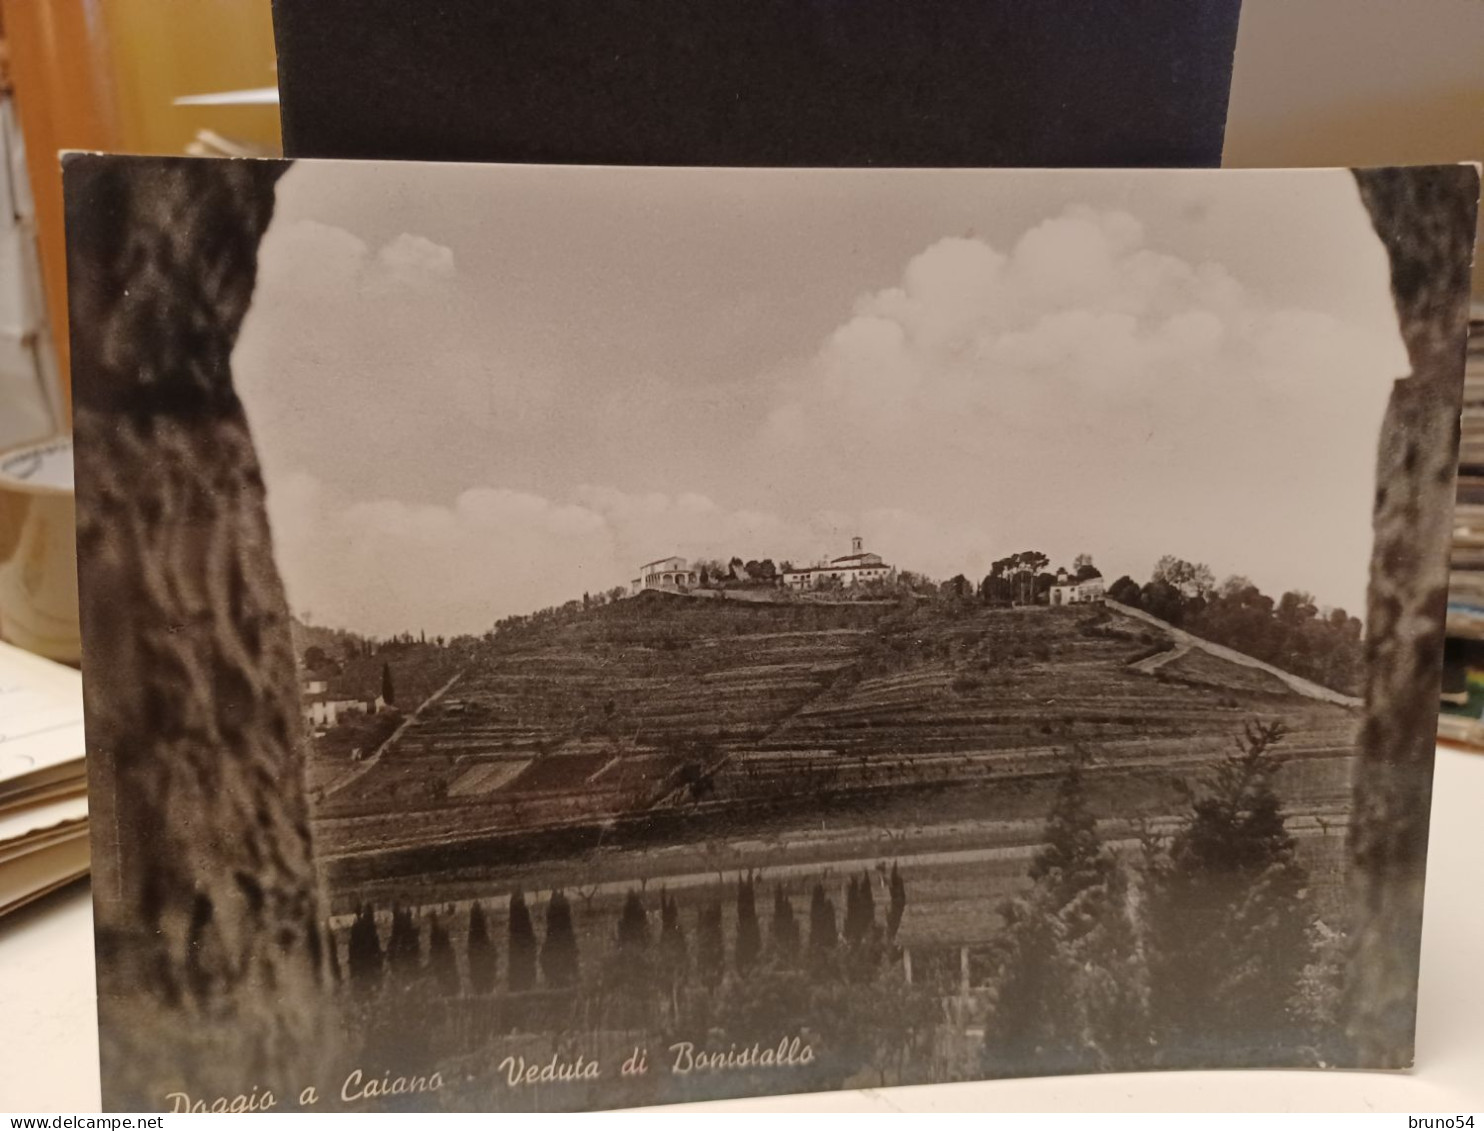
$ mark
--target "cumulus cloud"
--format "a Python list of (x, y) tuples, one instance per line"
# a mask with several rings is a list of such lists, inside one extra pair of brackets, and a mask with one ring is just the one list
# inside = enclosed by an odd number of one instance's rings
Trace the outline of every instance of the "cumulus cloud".
[[(1038, 548), (1060, 563), (1090, 551), (1106, 573), (1143, 576), (1167, 552), (1355, 608), (1364, 591), (1375, 440), (1390, 382), (1407, 366), (1388, 297), (1385, 257), (1347, 175), (1155, 178), (1112, 173), (998, 185), (886, 176), (870, 191), (901, 196), (868, 227), (809, 195), (771, 197), (766, 222), (742, 222), (733, 203), (697, 204), (692, 238), (647, 239), (627, 221), (594, 233), (511, 194), (503, 228), (473, 219), (412, 170), (396, 205), (347, 199), (358, 182), (331, 167), (304, 166), (282, 182), (279, 212), (262, 245), (259, 285), (233, 361), (268, 481), (280, 561), (296, 608), (361, 631), (478, 631), (496, 618), (626, 582), (642, 562), (667, 555), (805, 560), (842, 552), (855, 534), (899, 566), (938, 576), (982, 576), (996, 557)], [(923, 200), (951, 190), (963, 199), (940, 217)]]
[(374, 284), (426, 287), (438, 281), (451, 278), (455, 272), (453, 253), (451, 249), (417, 235), (402, 233), (381, 247), (376, 254), (375, 261), (377, 272), (373, 277)]
[(411, 232), (399, 234), (374, 250), (362, 239), (341, 227), (310, 219), (299, 219), (283, 227), (270, 229), (268, 252), (262, 255), (260, 285), (306, 292), (316, 296), (334, 296), (342, 290), (369, 292), (426, 288), (451, 278), (456, 274), (453, 250)]
[(453, 249), (409, 231), (372, 244), (343, 228), (303, 217), (272, 226), (263, 241), (257, 290), (233, 355), (233, 367), (269, 479), (308, 468), (328, 482), (354, 483), (368, 496), (402, 496), (423, 467), (447, 468), (456, 474), (546, 418), (553, 390), (543, 370), (520, 364), (476, 333), (488, 318), (487, 306), (462, 275)]
[(894, 561), (906, 556), (913, 568), (932, 572), (987, 568), (994, 541), (984, 532), (900, 510), (822, 511), (792, 521), (772, 512), (726, 508), (700, 493), (631, 493), (609, 486), (581, 486), (565, 501), (507, 488), (475, 487), (445, 504), (417, 504), (391, 499), (348, 501), (305, 472), (280, 476), (269, 492), (268, 504), (277, 556), (293, 610), (321, 622), (381, 635), (420, 630), (448, 635), (486, 630), (494, 620), (627, 583), (644, 562), (677, 553), (692, 559), (766, 558), (803, 564), (847, 552), (851, 536), (864, 535), (867, 545)]
[[(931, 245), (906, 265), (901, 284), (858, 299), (852, 318), (829, 334), (817, 354), (783, 382), (769, 425), (785, 441), (816, 440), (833, 426), (896, 434), (903, 426), (903, 414), (954, 416), (967, 411), (1098, 412), (1111, 402), (1167, 393), (1190, 395), (1224, 385), (1250, 397), (1254, 388), (1301, 400), (1313, 383), (1300, 369), (1317, 354), (1327, 361), (1377, 346), (1329, 316), (1266, 307), (1218, 263), (1193, 263), (1146, 246), (1143, 225), (1127, 212), (1074, 208), (1025, 232), (1007, 253), (974, 238), (948, 238)], [(1371, 373), (1395, 376), (1399, 355), (1383, 348)]]
[(1353, 604), (1359, 602), (1370, 535), (1364, 513), (1376, 435), (1389, 385), (1407, 366), (1394, 325), (1357, 325), (1314, 310), (1274, 306), (1218, 263), (1190, 260), (1152, 246), (1143, 224), (1128, 211), (1074, 207), (1029, 229), (1003, 251), (978, 238), (941, 239), (907, 262), (899, 284), (859, 297), (849, 319), (825, 336), (817, 352), (777, 377), (759, 441), (767, 460), (814, 502), (851, 492), (910, 513), (933, 512), (955, 520), (917, 538), (927, 557), (977, 570), (984, 556), (982, 530), (993, 535), (996, 555), (1039, 544), (1054, 556), (1092, 547), (1140, 576), (1161, 552), (1210, 558), (1217, 569), (1241, 569), (1276, 585), (1303, 585)]
[(349, 501), (304, 472), (280, 477), (269, 491), (268, 502), (276, 553), (293, 609), (317, 621), (381, 635), (420, 630), (445, 634), (484, 631), (500, 616), (564, 601), (587, 590), (608, 589), (617, 580), (611, 533), (602, 516), (590, 509), (508, 489), (472, 488), (446, 504), (411, 503), (392, 499)]

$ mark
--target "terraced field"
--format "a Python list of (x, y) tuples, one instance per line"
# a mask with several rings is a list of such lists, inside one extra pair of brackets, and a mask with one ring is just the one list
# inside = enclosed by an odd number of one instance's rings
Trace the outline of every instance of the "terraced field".
[(1282, 786), (1294, 823), (1336, 869), (1358, 713), (1304, 696), (1259, 672), (1175, 641), (1150, 624), (1111, 610), (777, 605), (689, 601), (657, 595), (607, 606), (574, 623), (496, 639), (441, 699), (410, 724), (369, 770), (320, 799), (315, 816), (319, 848), (340, 909), (368, 895), (417, 903), (489, 897), (514, 885), (614, 885), (657, 880), (683, 889), (744, 868), (842, 872), (896, 858), (933, 898), (916, 908), (936, 936), (957, 905), (977, 908), (964, 930), (979, 936), (988, 874), (1018, 875), (1039, 831), (1057, 776), (1074, 750), (1088, 758), (1088, 795), (1114, 838), (1129, 834), (1135, 819), (1167, 820), (1250, 718), (1282, 719), (1289, 729)]

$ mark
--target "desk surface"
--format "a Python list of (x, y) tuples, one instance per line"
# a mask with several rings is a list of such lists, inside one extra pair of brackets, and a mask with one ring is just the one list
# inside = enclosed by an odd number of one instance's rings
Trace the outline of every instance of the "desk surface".
[[(697, 1110), (768, 1111), (1327, 1111), (1478, 1112), (1484, 1109), (1484, 905), (1478, 877), (1484, 858), (1484, 755), (1441, 749), (1437, 763), (1420, 995), (1417, 1066), (1411, 1073), (1263, 1071), (1130, 1074), (1002, 1081), (696, 1104)], [(91, 910), (87, 887), (74, 886), (0, 923), (0, 1111), (81, 1112), (99, 1110)]]

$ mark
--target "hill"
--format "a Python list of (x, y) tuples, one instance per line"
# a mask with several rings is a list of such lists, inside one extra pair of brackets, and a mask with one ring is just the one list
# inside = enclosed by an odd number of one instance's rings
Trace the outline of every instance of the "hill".
[(291, 638), (296, 656), (302, 657), (311, 647), (318, 647), (328, 653), (337, 655), (356, 650), (361, 643), (361, 638), (355, 634), (343, 630), (308, 624), (295, 615), (290, 617)]
[(1344, 810), (1358, 713), (1345, 705), (1308, 697), (1259, 669), (1197, 648), (1133, 614), (1098, 606), (1001, 610), (966, 604), (819, 606), (655, 599), (620, 601), (569, 621), (500, 635), (481, 649), (452, 687), (405, 728), (374, 766), (331, 786), (317, 806), (316, 831), (333, 886), (346, 891), (395, 876), (471, 877), (471, 859), (511, 876), (539, 858), (543, 875), (560, 876), (564, 858), (583, 882), (632, 878), (640, 853), (642, 874), (668, 875), (856, 857), (972, 851), (1033, 842), (1053, 781), (1074, 748), (1092, 758), (1088, 789), (1109, 821), (1124, 828), (1169, 814), (1249, 718), (1282, 719), (1290, 730), (1284, 779), (1294, 813), (1338, 815)]

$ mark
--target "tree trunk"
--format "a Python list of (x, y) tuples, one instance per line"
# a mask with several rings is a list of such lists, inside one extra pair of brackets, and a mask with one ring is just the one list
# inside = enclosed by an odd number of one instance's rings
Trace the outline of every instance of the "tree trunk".
[(1353, 943), (1346, 993), (1346, 1016), (1357, 1065), (1402, 1068), (1412, 1063), (1425, 865), (1448, 584), (1448, 568), (1478, 175), (1472, 166), (1434, 168), (1356, 171), (1360, 194), (1390, 258), (1392, 290), (1412, 372), (1395, 385), (1381, 432), (1373, 519), (1375, 536), (1368, 598), (1366, 702), (1349, 837)]
[(77, 155), (66, 162), (77, 465), (81, 615), (85, 641), (84, 684), (94, 844), (94, 882), (104, 1107), (111, 1110), (168, 1108), (176, 1091), (201, 1099), (272, 1090), (282, 1111), (315, 1076), (329, 974), (303, 778), (304, 736), (286, 603), (273, 560), (258, 462), (230, 374), (230, 355), (254, 288), (258, 244), (271, 218), (281, 162), (128, 160)]

